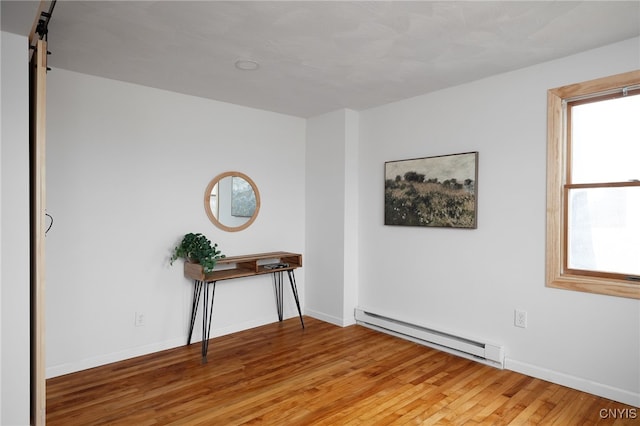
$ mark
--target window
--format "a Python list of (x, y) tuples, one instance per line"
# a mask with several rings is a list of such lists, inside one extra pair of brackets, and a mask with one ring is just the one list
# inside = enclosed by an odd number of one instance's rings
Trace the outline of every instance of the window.
[(549, 90), (548, 95), (547, 223), (546, 286), (640, 299), (640, 161), (640, 70)]

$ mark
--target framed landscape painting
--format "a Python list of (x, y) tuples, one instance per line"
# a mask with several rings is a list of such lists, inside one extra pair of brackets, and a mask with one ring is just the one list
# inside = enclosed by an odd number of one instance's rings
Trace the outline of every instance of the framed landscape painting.
[(477, 225), (477, 195), (478, 151), (464, 153), (385, 162), (385, 225), (466, 228), (475, 229)]

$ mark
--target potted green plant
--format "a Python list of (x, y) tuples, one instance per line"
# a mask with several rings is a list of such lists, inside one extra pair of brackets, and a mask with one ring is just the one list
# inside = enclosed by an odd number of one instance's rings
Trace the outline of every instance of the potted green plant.
[(210, 240), (202, 234), (198, 233), (187, 233), (183, 238), (181, 242), (173, 249), (173, 253), (170, 260), (171, 266), (176, 259), (181, 258), (194, 263), (199, 263), (202, 267), (204, 273), (212, 272), (216, 264), (217, 260), (225, 257), (218, 248), (217, 243), (212, 244)]

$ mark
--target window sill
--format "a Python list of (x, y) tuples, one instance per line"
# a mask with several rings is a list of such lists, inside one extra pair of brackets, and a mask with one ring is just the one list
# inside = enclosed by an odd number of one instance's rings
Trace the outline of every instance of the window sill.
[(599, 294), (636, 299), (640, 299), (640, 283), (631, 281), (611, 279), (607, 278), (589, 277), (581, 275), (562, 274), (554, 277), (548, 277), (546, 285), (548, 287)]

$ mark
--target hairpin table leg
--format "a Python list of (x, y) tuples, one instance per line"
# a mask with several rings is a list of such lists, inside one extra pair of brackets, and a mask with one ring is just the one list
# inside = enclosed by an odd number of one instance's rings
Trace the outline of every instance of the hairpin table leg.
[(294, 296), (301, 323), (303, 329), (305, 328), (299, 300), (299, 298), (296, 285), (294, 271), (292, 270), (288, 270), (288, 275), (291, 286), (292, 292)]
[(191, 342), (192, 335), (198, 308), (198, 304), (202, 290), (203, 282), (199, 280), (194, 280), (194, 286), (192, 304), (191, 314), (190, 325), (188, 336), (187, 344), (188, 346)]
[(276, 303), (278, 317), (280, 322), (283, 321), (283, 292), (282, 275), (282, 271), (273, 272)]
[[(203, 306), (203, 328), (202, 351), (202, 362), (203, 364), (207, 363), (207, 356), (210, 333), (215, 292), (216, 281), (204, 283), (205, 287), (204, 291)], [(209, 290), (209, 284), (213, 284), (213, 290), (211, 294), (211, 299), (210, 303), (208, 302)], [(207, 308), (208, 304), (209, 306), (208, 313), (207, 312)]]

